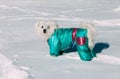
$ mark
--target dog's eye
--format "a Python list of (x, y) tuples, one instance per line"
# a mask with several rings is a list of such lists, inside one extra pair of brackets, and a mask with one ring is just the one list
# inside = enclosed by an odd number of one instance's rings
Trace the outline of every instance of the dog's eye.
[(43, 28), (44, 28), (44, 26), (40, 27)]
[(50, 27), (51, 26), (47, 25), (47, 29), (50, 29)]

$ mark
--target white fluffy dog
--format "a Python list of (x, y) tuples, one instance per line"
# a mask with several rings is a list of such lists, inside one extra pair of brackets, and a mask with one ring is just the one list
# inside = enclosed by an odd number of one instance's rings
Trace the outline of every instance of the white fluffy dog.
[(50, 48), (50, 55), (58, 56), (62, 54), (61, 51), (64, 51), (69, 48), (69, 49), (76, 48), (81, 59), (85, 61), (89, 61), (92, 60), (93, 56), (94, 57), (93, 49), (94, 45), (95, 29), (94, 26), (93, 26), (89, 24), (82, 24), (80, 28), (59, 28), (57, 23), (53, 21), (47, 21), (49, 22), (43, 21), (39, 21), (41, 22), (36, 23), (35, 28), (36, 33), (44, 40), (47, 41)]

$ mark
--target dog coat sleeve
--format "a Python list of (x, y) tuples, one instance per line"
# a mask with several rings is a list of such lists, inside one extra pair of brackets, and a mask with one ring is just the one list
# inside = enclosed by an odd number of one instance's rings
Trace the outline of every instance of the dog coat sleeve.
[(78, 53), (80, 57), (83, 61), (88, 61), (92, 60), (94, 56), (93, 55), (93, 51), (91, 50), (90, 49), (88, 45), (89, 40), (87, 36), (87, 30), (81, 29), (82, 30), (78, 30), (76, 34), (76, 38), (77, 46)]
[(76, 38), (76, 41), (78, 45), (84, 45), (85, 44), (87, 39), (84, 37), (80, 37)]
[(48, 43), (50, 50), (50, 55), (53, 55), (58, 56), (59, 55), (60, 47), (59, 41), (56, 35), (52, 35), (50, 39), (49, 38)]

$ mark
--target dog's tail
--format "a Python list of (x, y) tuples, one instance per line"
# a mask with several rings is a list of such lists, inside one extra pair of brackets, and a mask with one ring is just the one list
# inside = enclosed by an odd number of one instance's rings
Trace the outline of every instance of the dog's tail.
[(81, 26), (82, 29), (87, 29), (89, 33), (90, 32), (95, 38), (96, 34), (96, 30), (94, 25), (89, 23), (83, 23)]
[(90, 49), (92, 50), (94, 46), (94, 39), (96, 35), (96, 31), (95, 26), (89, 23), (83, 23), (81, 26), (82, 29), (87, 29), (88, 31), (87, 38), (88, 36), (88, 44)]

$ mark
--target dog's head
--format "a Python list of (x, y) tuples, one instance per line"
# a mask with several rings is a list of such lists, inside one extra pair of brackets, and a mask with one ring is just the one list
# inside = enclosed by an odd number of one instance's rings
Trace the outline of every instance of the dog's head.
[(54, 32), (54, 30), (58, 28), (58, 26), (56, 22), (52, 21), (47, 22), (45, 21), (41, 21), (37, 23), (36, 22), (35, 29), (36, 33), (44, 40), (48, 40), (50, 37)]

